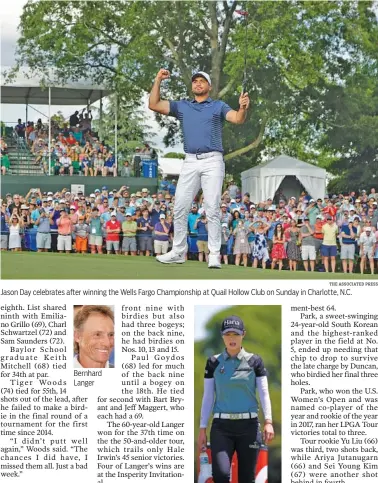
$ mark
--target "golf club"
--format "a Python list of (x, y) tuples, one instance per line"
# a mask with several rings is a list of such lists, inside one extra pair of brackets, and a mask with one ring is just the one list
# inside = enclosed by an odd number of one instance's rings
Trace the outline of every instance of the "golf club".
[(235, 10), (235, 14), (236, 13), (244, 17), (245, 31), (244, 53), (244, 70), (243, 74), (242, 91), (243, 95), (246, 91), (247, 75), (247, 47), (248, 49), (247, 40), (247, 24), (248, 12), (244, 10)]

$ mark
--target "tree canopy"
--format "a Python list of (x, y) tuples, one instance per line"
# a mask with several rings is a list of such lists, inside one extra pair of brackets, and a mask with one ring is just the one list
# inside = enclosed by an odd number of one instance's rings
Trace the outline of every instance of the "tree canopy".
[[(225, 158), (229, 161), (228, 170), (235, 174), (257, 163), (264, 157), (283, 152), (321, 165), (346, 180), (352, 170), (354, 182), (366, 182), (363, 173), (374, 171), (376, 167), (378, 128), (377, 114), (378, 96), (377, 80), (378, 36), (377, 16), (370, 1), (288, 2), (270, 2), (202, 1), (145, 2), (129, 1), (90, 2), (27, 2), (21, 18), (17, 58), (18, 66), (26, 64), (33, 69), (46, 74), (53, 67), (60, 80), (85, 78), (114, 89), (132, 103), (138, 104), (142, 95), (150, 90), (156, 72), (163, 66), (172, 72), (171, 79), (162, 85), (162, 95), (170, 99), (190, 95), (192, 72), (205, 69), (212, 77), (212, 97), (224, 100), (236, 110), (243, 77), (245, 45), (247, 62), (247, 89), (251, 98), (251, 111), (243, 126), (226, 125), (224, 135)], [(168, 128), (167, 145), (174, 145), (178, 135), (177, 123), (170, 118), (158, 116), (160, 123)], [(235, 13), (241, 7), (249, 12), (246, 18)], [(247, 41), (245, 37), (244, 21), (247, 21)], [(357, 171), (363, 157), (362, 170)]]

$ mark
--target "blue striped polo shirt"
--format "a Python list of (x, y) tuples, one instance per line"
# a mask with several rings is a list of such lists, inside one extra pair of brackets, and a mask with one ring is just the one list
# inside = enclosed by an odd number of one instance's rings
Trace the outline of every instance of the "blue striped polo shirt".
[(220, 354), (210, 357), (207, 361), (205, 372), (205, 378), (215, 378), (215, 401), (213, 409), (213, 413), (242, 413), (253, 412), (258, 413), (258, 403), (256, 395), (256, 378), (259, 377), (267, 376), (267, 371), (260, 356), (246, 352), (243, 348), (236, 357), (230, 357), (226, 350)]
[(222, 136), (222, 129), (226, 115), (232, 108), (221, 100), (214, 100), (209, 97), (204, 101), (199, 103), (195, 100), (188, 100), (170, 101), (170, 111), (169, 115), (177, 118), (180, 122), (184, 140), (184, 152), (192, 154), (205, 153), (215, 151), (223, 153)]

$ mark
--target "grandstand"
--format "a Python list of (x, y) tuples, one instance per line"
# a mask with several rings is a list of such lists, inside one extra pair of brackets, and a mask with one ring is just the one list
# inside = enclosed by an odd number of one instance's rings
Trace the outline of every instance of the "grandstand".
[[(101, 125), (103, 98), (112, 93), (104, 87), (91, 85), (81, 82), (73, 82), (60, 86), (58, 81), (51, 80), (47, 87), (43, 86), (40, 79), (34, 77), (29, 77), (27, 72), (19, 73), (14, 79), (9, 82), (4, 78), (4, 72), (1, 73), (2, 89), (1, 104), (25, 104), (25, 126), (28, 120), (28, 105), (49, 105), (49, 111), (47, 132), (51, 134), (51, 106), (89, 106), (98, 100), (100, 104), (100, 127)], [(103, 183), (102, 177), (81, 177), (78, 173), (68, 177), (54, 176), (50, 169), (46, 176), (42, 163), (38, 166), (34, 164), (36, 156), (32, 153), (24, 140), (19, 138), (15, 132), (13, 126), (6, 126), (2, 124), (2, 135), (5, 139), (8, 147), (8, 155), (10, 163), (6, 176), (2, 176), (1, 183), (2, 193), (20, 191), (27, 191), (32, 186), (37, 186), (46, 191), (57, 189), (63, 185), (84, 185), (86, 191), (91, 191)], [(148, 175), (142, 178), (129, 178), (121, 180), (108, 175), (106, 182), (110, 188), (117, 188), (120, 184), (126, 184), (132, 189), (136, 191), (145, 186), (156, 191), (157, 183), (157, 170), (149, 170)], [(119, 160), (118, 153), (117, 127), (113, 147), (116, 164)], [(50, 147), (54, 145), (55, 140), (49, 136), (48, 141), (49, 153)], [(144, 175), (139, 170), (135, 170), (137, 175)], [(118, 163), (118, 173), (121, 174), (120, 167)], [(53, 72), (49, 78), (54, 79)]]

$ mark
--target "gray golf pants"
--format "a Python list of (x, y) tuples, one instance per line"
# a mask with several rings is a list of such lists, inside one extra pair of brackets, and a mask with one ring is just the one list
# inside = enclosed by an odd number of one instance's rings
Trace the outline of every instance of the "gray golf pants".
[(208, 246), (210, 255), (219, 255), (221, 243), (220, 202), (222, 192), (222, 188), (225, 171), (225, 167), (222, 153), (218, 152), (212, 152), (200, 155), (187, 154), (185, 158), (178, 182), (175, 196), (174, 215), (174, 233), (173, 248), (174, 252), (180, 255), (184, 254), (187, 248), (188, 215), (194, 198), (201, 187), (204, 195), (204, 206), (208, 222)]

